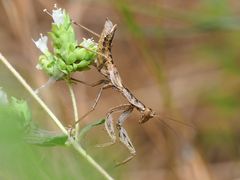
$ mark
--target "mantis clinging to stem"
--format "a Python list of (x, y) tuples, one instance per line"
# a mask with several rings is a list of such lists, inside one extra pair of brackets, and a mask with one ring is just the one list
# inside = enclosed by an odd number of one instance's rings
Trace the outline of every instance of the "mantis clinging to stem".
[[(130, 92), (123, 84), (119, 73), (113, 61), (111, 50), (112, 46), (112, 42), (116, 29), (116, 23), (115, 25), (107, 18), (102, 32), (100, 36), (87, 28), (73, 21), (73, 23), (89, 31), (95, 35), (99, 37), (97, 55), (94, 65), (101, 74), (107, 79), (101, 80), (91, 85), (91, 86), (95, 86), (103, 84), (98, 94), (94, 104), (91, 110), (81, 117), (75, 124), (84, 118), (91, 112), (94, 110), (99, 100), (103, 90), (109, 88), (113, 88), (120, 92), (127, 100), (129, 104), (123, 104), (113, 108), (108, 111), (106, 115), (105, 128), (112, 141), (99, 146), (103, 147), (116, 143), (116, 136), (114, 130), (112, 114), (120, 111), (122, 112), (117, 121), (116, 126), (119, 133), (119, 138), (122, 143), (127, 147), (131, 154), (131, 156), (127, 158), (122, 162), (117, 164), (118, 165), (124, 164), (132, 159), (136, 153), (136, 151), (126, 131), (123, 126), (124, 122), (129, 116), (134, 109), (135, 109), (141, 113), (141, 118), (138, 122), (141, 124), (146, 122), (152, 118), (156, 117), (160, 118), (160, 116), (155, 113), (151, 108), (147, 107)], [(71, 79), (85, 84), (90, 85), (81, 81), (73, 78)]]

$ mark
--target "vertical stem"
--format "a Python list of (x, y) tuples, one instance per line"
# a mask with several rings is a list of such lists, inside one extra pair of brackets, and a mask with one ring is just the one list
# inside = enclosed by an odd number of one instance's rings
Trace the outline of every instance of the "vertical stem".
[[(67, 81), (67, 85), (69, 89), (70, 94), (72, 102), (74, 115), (74, 122), (77, 122), (79, 118), (78, 113), (77, 105), (76, 100), (75, 94), (73, 90), (73, 87), (70, 81)], [(75, 127), (75, 139), (78, 140), (77, 138), (78, 138), (79, 127), (79, 123), (77, 123)]]

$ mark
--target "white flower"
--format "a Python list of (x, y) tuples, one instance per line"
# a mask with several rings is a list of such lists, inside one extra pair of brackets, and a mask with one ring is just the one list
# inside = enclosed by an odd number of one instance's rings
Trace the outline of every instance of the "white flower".
[(47, 41), (48, 41), (48, 37), (46, 36), (42, 36), (44, 35), (40, 34), (40, 38), (36, 41), (33, 40), (33, 41), (37, 47), (38, 48), (39, 48), (41, 52), (45, 54), (46, 53), (48, 52)]
[(64, 23), (64, 14), (62, 9), (60, 7), (59, 9), (53, 10), (52, 11), (52, 16), (54, 23), (58, 26)]
[(8, 100), (7, 95), (2, 89), (0, 86), (0, 104), (4, 104), (4, 105), (8, 104)]
[(36, 67), (36, 69), (41, 70), (42, 70), (42, 66), (39, 64), (37, 64)]
[(52, 10), (52, 14), (45, 9), (43, 11), (50, 15), (53, 19), (55, 25), (56, 24), (58, 26), (64, 23), (64, 12), (61, 8), (57, 8), (57, 6), (55, 3), (54, 8), (56, 8)]
[(81, 44), (82, 46), (87, 48), (91, 46), (96, 45), (96, 44), (92, 38), (88, 39), (83, 38), (83, 42)]

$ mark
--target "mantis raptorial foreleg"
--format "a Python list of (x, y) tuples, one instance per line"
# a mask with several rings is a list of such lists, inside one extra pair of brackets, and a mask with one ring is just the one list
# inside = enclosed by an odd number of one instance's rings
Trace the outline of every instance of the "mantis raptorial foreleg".
[(132, 105), (126, 104), (122, 105), (121, 105), (113, 108), (109, 110), (106, 116), (105, 127), (106, 130), (111, 139), (111, 142), (109, 142), (102, 144), (96, 146), (98, 147), (104, 147), (114, 144), (116, 142), (116, 138), (114, 130), (113, 121), (112, 114), (119, 111), (124, 111), (130, 107)]
[(123, 112), (120, 116), (116, 125), (119, 132), (119, 138), (122, 143), (127, 147), (131, 154), (131, 156), (130, 156), (123, 161), (117, 164), (116, 166), (117, 166), (127, 163), (129, 161), (135, 156), (136, 152), (134, 147), (128, 135), (126, 130), (123, 128), (123, 124), (124, 122), (129, 116), (133, 110), (133, 106), (129, 106), (129, 108)]
[(112, 114), (110, 113), (108, 114), (107, 114), (105, 122), (105, 128), (108, 134), (111, 139), (111, 140), (112, 141), (101, 144), (95, 146), (97, 147), (104, 147), (109, 146), (115, 143), (116, 141), (116, 136), (114, 130), (113, 121)]
[(131, 106), (130, 105), (129, 109), (125, 110), (120, 116), (116, 125), (116, 126), (119, 131), (119, 137), (121, 142), (128, 148), (131, 153), (135, 153), (135, 150), (131, 142), (129, 137), (128, 136), (126, 131), (123, 127), (123, 124), (124, 122), (129, 116), (133, 110), (133, 107)]
[(98, 147), (103, 147), (111, 145), (115, 143), (116, 141), (116, 136), (114, 130), (112, 115), (114, 112), (123, 111), (121, 115), (119, 117), (118, 121), (116, 125), (119, 132), (119, 136), (120, 142), (121, 142), (127, 147), (131, 154), (131, 156), (116, 165), (117, 166), (121, 165), (126, 163), (132, 159), (136, 153), (135, 149), (126, 131), (123, 127), (123, 124), (124, 122), (129, 116), (133, 110), (134, 107), (132, 105), (128, 104), (124, 105), (122, 105), (112, 108), (107, 114), (105, 124), (105, 128), (109, 135), (111, 139), (111, 142), (105, 143), (101, 145), (98, 145)]

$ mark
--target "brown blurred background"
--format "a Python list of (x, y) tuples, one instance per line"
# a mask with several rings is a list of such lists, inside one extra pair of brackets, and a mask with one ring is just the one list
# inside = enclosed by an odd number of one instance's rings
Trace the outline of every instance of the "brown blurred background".
[[(41, 11), (46, 8), (51, 11), (54, 3), (68, 11), (73, 19), (98, 33), (102, 30), (106, 17), (110, 18), (118, 27), (113, 44), (113, 57), (125, 84), (134, 94), (148, 106), (160, 113), (164, 113), (180, 121), (194, 125), (194, 129), (169, 120), (164, 121), (172, 128), (170, 128), (155, 118), (143, 125), (138, 124), (139, 112), (134, 112), (126, 122), (125, 126), (137, 151), (136, 158), (127, 164), (116, 169), (111, 168), (115, 162), (125, 158), (129, 155), (127, 149), (119, 143), (113, 146), (98, 150), (95, 145), (109, 140), (103, 126), (90, 131), (84, 140), (84, 145), (88, 152), (100, 162), (116, 179), (157, 179), (206, 180), (210, 179), (223, 180), (236, 179), (240, 178), (240, 164), (239, 160), (240, 150), (240, 127), (239, 118), (240, 96), (240, 53), (240, 2), (236, 0), (203, 0), (199, 1), (159, 0), (118, 0), (114, 1), (78, 0), (53, 1), (41, 0), (0, 0), (0, 51), (11, 63), (34, 89), (41, 86), (48, 80), (47, 76), (35, 68), (40, 53), (31, 40), (37, 39), (40, 33), (46, 34), (51, 28), (51, 18)], [(66, 126), (72, 123), (73, 116), (70, 99), (66, 86), (63, 82), (58, 82), (43, 90), (40, 95)], [(57, 129), (50, 119), (46, 116), (5, 68), (1, 67), (1, 86), (12, 95), (27, 99), (32, 106), (34, 119), (38, 124), (49, 129)], [(124, 98), (115, 91), (110, 89), (105, 91), (96, 110), (82, 122), (81, 126), (92, 121), (103, 117), (109, 108), (125, 102)], [(94, 102), (98, 88), (90, 88), (80, 84), (74, 86), (77, 95), (79, 111), (81, 115), (88, 110)], [(102, 78), (93, 67), (92, 70), (74, 74), (76, 78), (89, 82), (93, 82)], [(93, 36), (79, 27), (75, 27), (78, 39)]]

